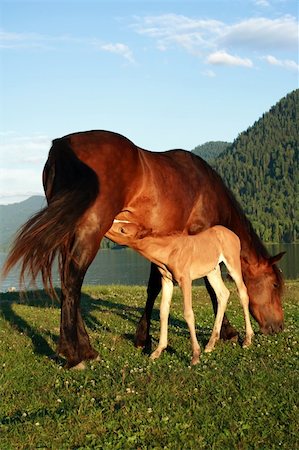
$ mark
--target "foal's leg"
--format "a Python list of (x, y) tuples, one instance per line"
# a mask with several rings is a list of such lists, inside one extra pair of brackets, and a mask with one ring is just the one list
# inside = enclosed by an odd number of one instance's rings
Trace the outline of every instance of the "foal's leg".
[(245, 330), (246, 334), (245, 339), (243, 343), (243, 348), (249, 347), (251, 344), (254, 333), (251, 324), (249, 310), (249, 299), (246, 287), (243, 281), (242, 281), (240, 285), (237, 284), (241, 304), (243, 308), (245, 323)]
[(238, 257), (235, 262), (233, 266), (229, 261), (224, 261), (231, 276), (235, 282), (237, 287), (241, 305), (243, 309), (245, 322), (245, 330), (246, 336), (243, 344), (243, 348), (249, 347), (251, 344), (252, 338), (254, 334), (251, 324), (249, 310), (249, 298), (246, 286), (245, 285), (242, 276), (241, 268), (241, 264)]
[[(230, 323), (228, 319), (226, 314), (224, 314), (223, 320), (220, 333), (220, 338), (226, 341), (227, 340), (233, 340), (231, 341), (237, 340), (238, 336), (238, 332), (237, 331)], [(206, 276), (204, 279), (205, 285), (211, 299), (212, 304), (214, 313), (216, 317), (218, 308), (218, 304), (217, 297), (214, 290), (211, 285)]]
[(172, 280), (166, 277), (162, 277), (162, 295), (160, 307), (160, 337), (158, 346), (156, 350), (151, 354), (150, 358), (153, 360), (159, 358), (163, 350), (167, 347), (168, 337), (168, 321), (170, 305), (172, 297), (173, 291), (173, 284)]
[(229, 296), (229, 292), (223, 282), (221, 275), (220, 266), (218, 265), (216, 269), (207, 275), (208, 279), (216, 294), (218, 302), (218, 307), (213, 329), (212, 334), (208, 343), (205, 348), (205, 352), (210, 352), (214, 349), (216, 342), (220, 339), (220, 334), (221, 326), (226, 308)]
[(136, 330), (135, 339), (135, 347), (145, 347), (150, 346), (151, 342), (150, 333), (149, 335), (150, 328), (150, 324), (152, 312), (155, 301), (161, 290), (161, 275), (156, 265), (152, 263), (151, 266), (150, 277), (148, 282), (147, 295), (147, 299), (145, 309), (139, 322)]
[(196, 335), (194, 313), (192, 307), (192, 283), (190, 277), (184, 278), (180, 281), (180, 286), (182, 290), (183, 294), (184, 306), (184, 317), (188, 326), (190, 332), (192, 349), (193, 356), (192, 357), (191, 364), (193, 365), (198, 364), (201, 351)]

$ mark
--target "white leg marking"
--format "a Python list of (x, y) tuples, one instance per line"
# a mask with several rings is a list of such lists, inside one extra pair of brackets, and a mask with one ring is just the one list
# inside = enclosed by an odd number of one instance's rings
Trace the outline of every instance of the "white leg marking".
[(245, 339), (243, 344), (243, 348), (246, 348), (250, 346), (252, 341), (254, 334), (251, 324), (249, 310), (249, 299), (247, 289), (244, 283), (242, 275), (241, 267), (241, 263), (238, 254), (238, 259), (237, 257), (233, 267), (229, 262), (225, 261), (225, 263), (229, 271), (229, 272), (236, 284), (241, 304), (243, 309), (245, 324)]
[(201, 351), (196, 335), (194, 313), (192, 307), (192, 283), (189, 277), (186, 279), (184, 278), (180, 283), (183, 294), (184, 306), (184, 317), (188, 326), (190, 332), (192, 351), (192, 357), (191, 364), (194, 365), (198, 364)]
[(205, 348), (205, 352), (211, 352), (214, 348), (217, 341), (219, 340), (221, 327), (229, 296), (229, 292), (224, 283), (222, 279), (219, 264), (216, 269), (208, 274), (207, 277), (210, 283), (214, 290), (217, 297), (218, 307), (213, 329), (212, 334), (208, 343)]
[(151, 354), (150, 358), (153, 360), (159, 358), (163, 350), (167, 347), (168, 337), (168, 322), (169, 312), (173, 291), (173, 281), (166, 277), (162, 277), (162, 295), (160, 307), (160, 337), (158, 346), (156, 350)]

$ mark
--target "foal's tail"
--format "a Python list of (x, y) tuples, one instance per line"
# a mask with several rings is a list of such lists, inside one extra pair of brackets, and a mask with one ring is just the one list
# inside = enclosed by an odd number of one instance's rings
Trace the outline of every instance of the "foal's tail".
[(41, 272), (44, 287), (50, 294), (54, 295), (52, 280), (52, 267), (55, 257), (58, 256), (60, 261), (60, 276), (62, 269), (62, 264), (71, 254), (77, 225), (85, 211), (94, 203), (99, 191), (99, 182), (96, 173), (76, 156), (66, 138), (54, 140), (43, 173), (43, 182), (48, 204), (47, 206), (27, 221), (18, 232), (3, 269), (3, 276), (6, 276), (13, 266), (20, 262), (20, 285), (24, 284), (25, 275), (29, 275), (30, 281), (35, 282), (37, 275)]

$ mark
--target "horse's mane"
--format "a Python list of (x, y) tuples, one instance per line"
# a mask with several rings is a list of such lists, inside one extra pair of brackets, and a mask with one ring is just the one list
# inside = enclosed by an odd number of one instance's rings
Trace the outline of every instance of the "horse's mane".
[[(255, 231), (251, 223), (240, 204), (231, 190), (226, 186), (224, 182), (220, 176), (217, 172), (213, 170), (214, 176), (220, 180), (225, 189), (227, 195), (229, 199), (231, 206), (230, 224), (226, 225), (234, 231), (233, 216), (236, 215), (239, 220), (239, 223), (246, 232), (249, 246), (254, 248), (259, 262), (261, 262), (269, 259), (270, 255), (268, 251), (260, 238)], [(281, 294), (283, 290), (284, 282), (282, 272), (274, 263), (272, 267), (277, 279), (278, 283), (278, 288)], [(242, 255), (242, 249), (241, 252)]]

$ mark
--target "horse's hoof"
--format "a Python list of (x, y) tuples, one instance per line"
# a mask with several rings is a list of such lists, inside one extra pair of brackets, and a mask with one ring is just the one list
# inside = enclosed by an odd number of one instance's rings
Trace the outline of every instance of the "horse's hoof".
[(238, 342), (239, 335), (237, 330), (229, 324), (224, 324), (226, 325), (222, 325), (220, 335), (220, 339), (227, 341)]
[(71, 368), (71, 370), (85, 370), (86, 368), (86, 366), (84, 362), (82, 360), (81, 362)]
[(135, 336), (134, 343), (135, 347), (138, 348), (144, 349), (145, 348), (150, 348), (151, 346), (151, 337), (150, 335), (146, 337)]

